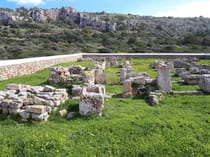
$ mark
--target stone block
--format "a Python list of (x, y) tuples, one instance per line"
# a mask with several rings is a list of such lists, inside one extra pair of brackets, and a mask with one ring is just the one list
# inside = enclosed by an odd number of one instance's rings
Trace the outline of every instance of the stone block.
[(83, 116), (87, 116), (89, 114), (93, 113), (99, 115), (103, 114), (102, 113), (102, 110), (104, 106), (104, 98), (105, 90), (104, 86), (100, 85), (96, 85), (94, 86), (84, 87), (82, 91), (82, 94), (80, 98), (79, 109), (79, 113)]
[(59, 114), (62, 118), (63, 117), (66, 115), (67, 115), (67, 110), (65, 109), (61, 110), (60, 109)]
[(43, 92), (54, 92), (55, 90), (55, 88), (51, 86), (47, 85), (45, 86), (44, 87)]
[(47, 121), (49, 116), (50, 115), (46, 112), (40, 114), (32, 113), (31, 114), (31, 118), (36, 121)]
[(95, 71), (93, 70), (91, 71), (85, 71), (83, 74), (83, 83), (86, 85), (94, 85), (95, 83)]
[(22, 107), (23, 105), (23, 101), (21, 100), (15, 100), (13, 101), (12, 101), (9, 103), (9, 107), (14, 109), (18, 109)]
[(82, 87), (79, 85), (73, 85), (72, 88), (72, 97), (80, 97), (82, 92)]
[(120, 81), (122, 84), (125, 80), (131, 78), (129, 77), (134, 77), (135, 75), (134, 70), (127, 68), (129, 69), (123, 68), (120, 70)]
[(19, 109), (11, 108), (9, 108), (9, 114), (19, 114), (19, 113), (21, 109), (17, 108)]
[(184, 83), (190, 85), (198, 85), (199, 83), (199, 82), (201, 75), (186, 75), (184, 78)]
[(175, 73), (176, 76), (180, 76), (181, 78), (182, 73), (188, 71), (184, 68), (176, 68)]
[(149, 104), (153, 106), (158, 105), (159, 100), (158, 102), (158, 96), (154, 95), (149, 95), (148, 99), (149, 103)]
[(67, 119), (69, 120), (74, 119), (77, 115), (77, 113), (75, 112), (69, 112), (67, 115)]
[(29, 106), (25, 106), (25, 110), (28, 112), (32, 113), (41, 114), (46, 112), (46, 106), (40, 105), (31, 105)]
[(2, 107), (2, 113), (5, 114), (9, 114), (9, 107), (3, 106)]
[(97, 69), (95, 71), (95, 83), (98, 84), (104, 84), (106, 81), (106, 74)]
[(30, 118), (30, 113), (24, 110), (20, 110), (19, 113), (20, 117), (24, 120), (26, 120)]
[(123, 97), (128, 97), (133, 96), (132, 91), (132, 82), (129, 78), (128, 80), (125, 80), (123, 84)]
[(170, 73), (170, 69), (167, 65), (163, 64), (160, 64), (158, 68), (158, 72), (157, 81), (158, 87), (162, 90), (168, 93), (171, 92), (171, 80)]
[(8, 84), (6, 88), (8, 90), (12, 90), (21, 91), (21, 85), (19, 84)]
[(210, 92), (210, 74), (205, 74), (201, 76), (199, 81), (199, 85), (200, 89), (204, 91), (205, 92)]
[(35, 96), (34, 95), (33, 100), (34, 104), (43, 105), (47, 104), (46, 103), (46, 100), (42, 98)]

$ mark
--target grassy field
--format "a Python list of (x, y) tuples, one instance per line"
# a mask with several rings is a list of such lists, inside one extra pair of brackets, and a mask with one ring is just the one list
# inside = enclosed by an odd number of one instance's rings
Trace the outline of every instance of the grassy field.
[[(23, 157), (41, 156), (54, 157), (60, 156), (75, 157), (145, 157), (150, 156), (165, 157), (193, 157), (202, 156), (206, 157), (210, 156), (210, 95), (194, 96), (187, 96), (169, 95), (156, 107), (152, 107), (147, 104), (143, 98), (119, 98), (122, 91), (122, 87), (119, 83), (119, 68), (111, 68), (106, 70), (108, 80), (106, 86), (106, 91), (114, 97), (105, 101), (105, 105), (102, 117), (97, 117), (93, 116), (84, 118), (79, 116), (72, 120), (67, 120), (58, 116), (58, 111), (64, 108), (70, 111), (78, 111), (78, 100), (67, 100), (63, 106), (56, 112), (51, 115), (48, 122), (40, 123), (30, 121), (25, 123), (20, 121), (15, 117), (10, 117), (0, 116), (0, 157), (12, 156)], [(24, 76), (5, 81), (0, 81), (0, 89), (3, 89), (8, 82), (21, 83), (35, 85), (46, 84), (48, 76), (48, 68), (29, 76)], [(155, 60), (150, 59), (148, 60), (132, 60), (134, 69), (138, 72), (142, 72), (146, 71), (152, 77), (156, 77), (156, 71), (149, 68), (149, 64)], [(186, 86), (182, 86), (176, 83), (173, 88), (182, 90), (197, 89), (197, 87)], [(94, 62), (80, 62), (78, 63), (66, 63), (65, 66), (76, 64), (87, 66), (92, 66)], [(177, 81), (177, 78), (172, 79)]]

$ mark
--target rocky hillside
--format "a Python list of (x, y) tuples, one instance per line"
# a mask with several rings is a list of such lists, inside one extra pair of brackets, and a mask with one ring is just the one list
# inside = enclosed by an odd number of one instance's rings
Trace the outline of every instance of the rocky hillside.
[(94, 13), (80, 12), (73, 8), (69, 7), (63, 7), (59, 9), (43, 9), (35, 8), (27, 9), (22, 7), (15, 10), (0, 8), (0, 59), (21, 58), (28, 57), (41, 56), (82, 52), (143, 52), (209, 52), (210, 48), (210, 19), (202, 17), (196, 18), (184, 18), (162, 17), (139, 16), (130, 14), (126, 15), (122, 14), (110, 14), (103, 11), (99, 13)]

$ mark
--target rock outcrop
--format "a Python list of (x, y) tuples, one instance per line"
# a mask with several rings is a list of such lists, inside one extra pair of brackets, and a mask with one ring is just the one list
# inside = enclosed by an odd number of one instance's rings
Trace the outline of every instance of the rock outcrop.
[(0, 11), (0, 24), (8, 25), (12, 25), (16, 22), (17, 18), (9, 13), (7, 12)]
[[(100, 18), (100, 16), (90, 14), (90, 13), (79, 12), (75, 9), (71, 7), (63, 7), (59, 9), (55, 8), (51, 9), (44, 9), (36, 8), (37, 7), (29, 9), (30, 10), (24, 9), (26, 13), (25, 18), (29, 20), (30, 19), (31, 19), (36, 22), (46, 22), (59, 20), (70, 21), (77, 24), (81, 27), (83, 27), (93, 29), (100, 31), (115, 31), (116, 29), (116, 23), (112, 23), (104, 20)], [(23, 9), (17, 9), (17, 12), (12, 12), (0, 11), (0, 24), (9, 25), (15, 24), (18, 21), (23, 21), (23, 17), (19, 16), (23, 13)]]

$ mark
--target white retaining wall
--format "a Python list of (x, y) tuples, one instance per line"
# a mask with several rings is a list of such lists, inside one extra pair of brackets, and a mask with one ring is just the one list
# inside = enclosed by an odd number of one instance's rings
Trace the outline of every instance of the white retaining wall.
[(78, 54), (64, 55), (54, 56), (44, 57), (30, 58), (24, 59), (10, 60), (6, 60), (0, 61), (0, 80), (5, 80), (14, 77), (29, 74), (31, 74), (35, 72), (49, 67), (60, 63), (71, 62), (76, 61), (82, 58), (91, 58), (94, 60), (101, 58), (113, 57), (122, 58), (178, 58), (187, 57), (185, 58), (193, 57), (210, 59), (210, 54), (202, 53), (196, 53), (198, 54), (192, 53), (93, 53), (83, 53)]
[(82, 54), (72, 54), (70, 55), (66, 55), (54, 56), (44, 57), (30, 58), (24, 59), (10, 60), (0, 61), (0, 80), (5, 80), (13, 77), (20, 76), (28, 74), (31, 74), (40, 70), (50, 67), (50, 66), (58, 64), (67, 62), (71, 62), (76, 61), (82, 58)]

